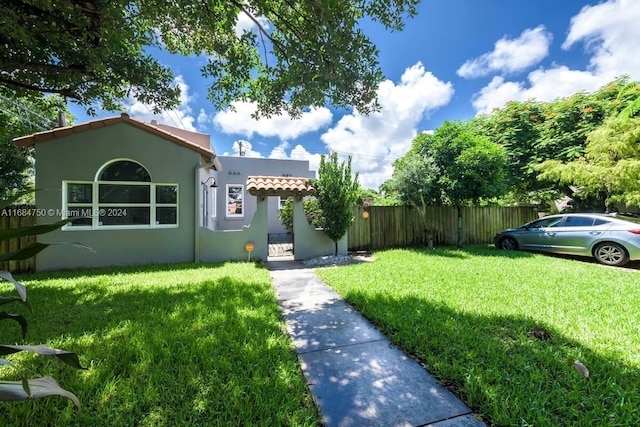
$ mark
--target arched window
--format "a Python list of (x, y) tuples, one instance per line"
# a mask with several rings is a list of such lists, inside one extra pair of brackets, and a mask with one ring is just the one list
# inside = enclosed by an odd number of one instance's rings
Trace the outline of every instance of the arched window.
[(104, 166), (101, 171), (97, 180), (100, 181), (120, 181), (143, 182), (151, 182), (151, 178), (149, 173), (145, 167), (136, 162), (129, 160), (118, 160)]
[(74, 229), (85, 228), (141, 228), (174, 227), (178, 226), (178, 184), (152, 183), (150, 172), (138, 162), (127, 159), (118, 159), (105, 164), (97, 171), (95, 182), (76, 182), (66, 181), (63, 186), (64, 190), (66, 217), (80, 217), (67, 226)]

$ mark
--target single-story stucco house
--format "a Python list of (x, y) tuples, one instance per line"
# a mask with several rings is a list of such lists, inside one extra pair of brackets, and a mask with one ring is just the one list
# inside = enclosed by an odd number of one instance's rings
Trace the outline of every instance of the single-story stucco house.
[[(307, 223), (302, 212), (301, 198), (314, 192), (307, 182), (308, 166), (303, 177), (271, 177), (247, 176), (241, 193), (246, 207), (255, 206), (253, 217), (239, 229), (216, 231), (217, 219), (210, 217), (210, 212), (218, 210), (209, 192), (213, 188), (221, 188), (223, 165), (211, 146), (209, 136), (154, 123), (148, 123), (123, 115), (55, 129), (15, 139), (16, 144), (23, 147), (34, 147), (37, 224), (44, 224), (67, 218), (79, 217), (61, 229), (38, 237), (39, 241), (80, 242), (94, 249), (95, 253), (67, 246), (51, 247), (36, 256), (36, 270), (159, 263), (240, 260), (248, 258), (247, 243), (252, 243), (254, 259), (267, 259), (268, 201), (272, 197), (294, 196), (294, 235), (303, 243), (296, 245), (295, 258), (302, 259), (333, 253), (333, 243)], [(346, 253), (346, 238), (339, 247), (341, 253)], [(225, 180), (224, 187), (228, 194), (227, 187), (239, 184)], [(225, 210), (230, 208), (225, 196)]]

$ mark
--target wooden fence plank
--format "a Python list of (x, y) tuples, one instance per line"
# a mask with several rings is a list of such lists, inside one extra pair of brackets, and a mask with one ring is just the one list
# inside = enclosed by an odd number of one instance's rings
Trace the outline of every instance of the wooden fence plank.
[[(35, 211), (33, 206), (24, 205), (26, 206), (11, 206), (4, 209), (0, 210), (0, 230), (10, 229), (33, 225), (35, 224), (36, 217), (29, 214)], [(18, 273), (34, 271), (35, 267), (35, 258), (31, 258), (23, 261), (0, 261), (0, 270), (8, 270), (14, 273)], [(21, 238), (11, 239), (0, 243), (0, 255), (23, 248), (36, 241), (35, 235)]]
[[(411, 207), (397, 206), (372, 206), (367, 208), (353, 207), (354, 221), (348, 233), (348, 247), (350, 251), (384, 249), (388, 248), (414, 246), (427, 246), (430, 235), (435, 245), (455, 245), (457, 240), (457, 211), (455, 207), (443, 206), (431, 206), (426, 208), (426, 229), (417, 210)], [(461, 211), (463, 220), (463, 244), (490, 243), (497, 232), (503, 229), (517, 226), (537, 218), (537, 211), (530, 207), (492, 207), (463, 207)], [(363, 215), (364, 211), (369, 213), (367, 219)]]

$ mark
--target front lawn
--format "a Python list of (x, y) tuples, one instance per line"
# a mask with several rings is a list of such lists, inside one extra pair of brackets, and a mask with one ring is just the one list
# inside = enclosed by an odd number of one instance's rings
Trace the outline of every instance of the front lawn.
[[(263, 425), (313, 426), (319, 424), (319, 418), (298, 363), (295, 350), (288, 337), (267, 270), (253, 263), (228, 263), (219, 265), (177, 265), (93, 270), (22, 276), (35, 312), (27, 315), (29, 322), (28, 343), (46, 343), (54, 347), (76, 352), (88, 371), (77, 371), (55, 360), (20, 353), (12, 356), (12, 361), (29, 372), (30, 377), (51, 375), (64, 387), (77, 394), (82, 404), (82, 411), (78, 412), (70, 401), (56, 396), (23, 403), (0, 403), (2, 425), (21, 426), (46, 425), (53, 426), (76, 425), (90, 426)], [(0, 343), (21, 342), (17, 325), (2, 321)], [(11, 370), (1, 368), (3, 378), (13, 375)], [(10, 311), (20, 311), (19, 305)]]
[[(640, 273), (603, 267), (594, 263), (520, 252), (499, 251), (489, 246), (472, 246), (466, 249), (408, 250), (390, 250), (375, 253), (376, 262), (320, 269), (316, 272), (401, 347), (424, 364), (428, 371), (451, 389), (489, 424), (504, 426), (636, 426), (640, 415)], [(580, 360), (589, 370), (591, 379), (587, 380), (574, 368), (574, 360)]]

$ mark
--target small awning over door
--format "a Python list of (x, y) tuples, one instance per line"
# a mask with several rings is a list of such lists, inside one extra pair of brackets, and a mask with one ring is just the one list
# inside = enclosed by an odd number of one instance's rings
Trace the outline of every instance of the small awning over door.
[(299, 200), (306, 196), (315, 194), (315, 189), (311, 186), (309, 178), (299, 177), (267, 176), (247, 176), (246, 187), (248, 193), (255, 196), (266, 196), (295, 197)]

